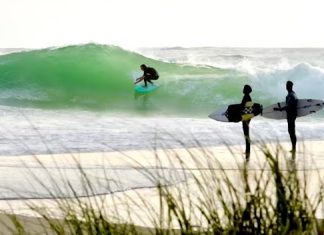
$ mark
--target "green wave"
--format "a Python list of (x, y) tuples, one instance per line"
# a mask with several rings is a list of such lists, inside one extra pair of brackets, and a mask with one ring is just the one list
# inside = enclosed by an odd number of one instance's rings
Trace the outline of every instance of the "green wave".
[[(196, 115), (208, 113), (225, 104), (236, 102), (240, 100), (242, 87), (249, 80), (247, 75), (234, 71), (205, 66), (193, 66), (162, 62), (148, 58), (136, 53), (124, 50), (119, 47), (93, 44), (71, 46), (55, 49), (47, 49), (15, 53), (0, 56), (0, 105), (54, 109), (82, 109), (102, 111), (166, 114), (192, 114)], [(161, 76), (157, 83), (161, 84), (157, 92), (144, 96), (136, 96), (134, 92), (133, 79), (141, 75), (139, 65), (143, 63), (156, 68)]]

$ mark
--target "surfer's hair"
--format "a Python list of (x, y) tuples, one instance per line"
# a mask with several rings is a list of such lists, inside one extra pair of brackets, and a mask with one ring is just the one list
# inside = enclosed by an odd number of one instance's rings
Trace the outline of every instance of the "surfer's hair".
[(291, 81), (287, 81), (286, 86), (290, 88), (294, 87), (293, 86), (293, 82)]
[(248, 94), (252, 92), (252, 90), (251, 86), (247, 85), (245, 85), (243, 89), (243, 93), (246, 94)]
[(144, 64), (140, 64), (142, 65), (139, 67), (143, 68), (147, 68), (148, 67)]

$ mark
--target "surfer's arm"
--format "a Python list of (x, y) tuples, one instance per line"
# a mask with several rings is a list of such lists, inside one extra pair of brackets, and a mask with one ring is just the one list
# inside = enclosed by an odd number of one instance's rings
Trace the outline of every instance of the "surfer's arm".
[(140, 82), (144, 79), (144, 76), (137, 78), (135, 82), (133, 83), (136, 84)]
[(251, 97), (248, 95), (244, 95), (242, 101), (241, 100), (241, 105), (242, 109), (245, 107), (246, 103), (252, 101)]

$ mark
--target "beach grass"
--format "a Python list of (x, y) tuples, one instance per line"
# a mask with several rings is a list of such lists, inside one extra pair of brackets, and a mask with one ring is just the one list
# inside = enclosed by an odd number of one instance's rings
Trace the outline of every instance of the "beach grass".
[[(155, 185), (154, 190), (156, 197), (150, 198), (135, 189), (131, 194), (109, 194), (109, 201), (106, 195), (97, 195), (92, 181), (76, 158), (74, 159), (77, 166), (82, 184), (84, 194), (81, 198), (73, 185), (67, 178), (63, 189), (40, 159), (36, 160), (44, 170), (48, 172), (51, 187), (35, 175), (35, 179), (48, 193), (55, 208), (55, 213), (49, 208), (39, 205), (37, 201), (26, 201), (30, 210), (38, 217), (38, 230), (44, 230), (38, 234), (323, 234), (323, 221), (316, 219), (316, 213), (323, 204), (324, 192), (324, 186), (318, 170), (309, 171), (306, 165), (296, 163), (295, 155), (286, 152), (279, 143), (272, 148), (262, 143), (257, 146), (261, 153), (258, 162), (251, 167), (251, 162), (245, 161), (244, 156), (235, 160), (236, 164), (230, 169), (222, 164), (220, 157), (203, 147), (192, 149), (184, 148), (187, 158), (173, 150), (165, 150), (166, 158), (162, 159), (158, 153), (155, 154), (155, 171), (146, 170), (144, 165), (129, 156), (143, 175)], [(34, 234), (20, 216), (11, 213), (3, 223), (12, 234)], [(316, 181), (318, 191), (310, 193), (308, 189)], [(306, 157), (306, 149), (304, 154), (299, 153), (299, 156)], [(228, 146), (228, 151), (233, 152), (232, 146)], [(145, 225), (138, 227), (138, 221)], [(311, 180), (318, 176), (318, 181)], [(67, 190), (71, 196), (66, 197)], [(107, 174), (106, 182), (110, 180)], [(164, 167), (167, 161), (168, 168)]]

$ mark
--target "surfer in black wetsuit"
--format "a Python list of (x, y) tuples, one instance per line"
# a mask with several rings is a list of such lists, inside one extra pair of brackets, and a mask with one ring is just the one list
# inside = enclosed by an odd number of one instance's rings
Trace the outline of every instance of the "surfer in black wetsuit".
[(295, 132), (295, 122), (297, 115), (297, 107), (298, 99), (294, 91), (293, 90), (293, 82), (289, 81), (287, 81), (286, 85), (286, 89), (288, 92), (287, 96), (286, 97), (286, 105), (285, 109), (287, 113), (288, 133), (289, 133), (292, 145), (292, 150), (290, 151), (294, 153), (296, 150), (296, 144), (297, 140)]
[[(250, 154), (250, 143), (249, 130), (249, 126), (250, 120), (242, 120), (243, 131), (245, 139), (246, 147), (245, 151), (246, 159), (247, 160), (249, 160)], [(252, 100), (250, 96), (250, 94), (252, 91), (252, 90), (251, 86), (247, 85), (245, 85), (243, 89), (243, 93), (244, 95), (241, 104), (242, 111), (246, 105), (247, 102), (251, 102)]]
[(295, 154), (297, 140), (295, 132), (295, 122), (297, 115), (297, 109), (298, 99), (294, 91), (293, 90), (293, 82), (287, 80), (286, 85), (286, 89), (288, 93), (286, 97), (286, 106), (282, 108), (275, 108), (275, 110), (279, 110), (281, 111), (285, 110), (287, 113), (288, 132), (289, 134), (292, 145), (292, 149), (291, 152)]
[(156, 80), (160, 77), (159, 76), (157, 72), (154, 68), (150, 67), (148, 67), (144, 64), (143, 63), (140, 67), (143, 72), (144, 72), (142, 77), (136, 79), (136, 82), (133, 84), (136, 84), (144, 80), (145, 87), (147, 86), (147, 82), (148, 82), (152, 84), (154, 83), (150, 80)]

